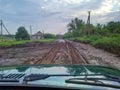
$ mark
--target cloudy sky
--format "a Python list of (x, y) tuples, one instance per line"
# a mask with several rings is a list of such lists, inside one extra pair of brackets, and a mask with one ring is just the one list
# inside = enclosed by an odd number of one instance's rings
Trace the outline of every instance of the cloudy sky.
[(110, 21), (120, 21), (120, 0), (0, 0), (0, 19), (4, 20), (3, 21), (10, 33), (15, 34), (16, 31), (19, 26), (25, 26), (29, 33), (29, 26), (32, 25), (32, 33), (34, 33), (40, 30), (46, 32), (44, 33), (63, 34), (67, 31), (67, 29), (66, 25), (70, 22), (70, 20), (76, 17), (77, 17), (84, 20), (86, 23), (87, 19), (88, 11), (92, 11), (91, 14), (91, 22), (92, 24), (101, 23), (106, 23)]

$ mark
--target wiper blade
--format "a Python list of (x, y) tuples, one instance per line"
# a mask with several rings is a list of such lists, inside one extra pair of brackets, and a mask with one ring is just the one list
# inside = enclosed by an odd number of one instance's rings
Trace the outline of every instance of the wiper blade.
[(24, 81), (32, 81), (45, 79), (52, 76), (53, 77), (59, 77), (62, 76), (60, 77), (65, 76), (81, 76), (79, 75), (75, 75), (63, 74), (31, 74), (26, 76), (25, 75)]
[(112, 79), (100, 78), (87, 78), (87, 80), (84, 78), (73, 78), (65, 80), (66, 83), (79, 84), (89, 85), (102, 86), (116, 88), (120, 88), (120, 85), (107, 84), (102, 81), (102, 80), (106, 80), (111, 81), (120, 82), (120, 81), (116, 79)]
[(27, 76), (25, 76), (24, 81), (33, 81), (38, 80), (45, 79), (49, 77), (49, 75), (45, 74), (31, 74)]
[(108, 78), (116, 79), (120, 80), (120, 77), (111, 75), (106, 74), (102, 74)]
[(71, 78), (67, 80), (82, 80), (88, 81), (89, 80), (97, 82), (99, 82), (99, 80), (103, 80), (106, 81), (104, 80), (108, 81), (112, 81), (119, 82), (120, 84), (120, 80), (118, 79), (106, 78), (96, 78), (92, 77), (92, 78), (87, 77), (87, 80), (84, 78)]

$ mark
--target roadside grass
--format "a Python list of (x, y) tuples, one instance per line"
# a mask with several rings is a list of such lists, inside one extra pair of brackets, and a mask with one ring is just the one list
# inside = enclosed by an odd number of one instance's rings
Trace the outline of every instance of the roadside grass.
[(120, 55), (120, 34), (115, 34), (117, 35), (105, 36), (95, 35), (91, 36), (77, 37), (72, 40), (76, 41), (86, 43), (92, 44), (91, 45), (96, 47), (110, 52), (113, 53)]
[(0, 40), (0, 46), (4, 47), (8, 47), (13, 45), (24, 44), (30, 42), (51, 42), (55, 40), (56, 39), (42, 39), (38, 40), (19, 40), (21, 41), (13, 40), (6, 40), (4, 41)]

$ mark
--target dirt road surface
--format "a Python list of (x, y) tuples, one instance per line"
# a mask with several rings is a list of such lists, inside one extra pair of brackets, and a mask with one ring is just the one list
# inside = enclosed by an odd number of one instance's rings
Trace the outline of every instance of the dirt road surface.
[(110, 66), (115, 68), (120, 69), (120, 57), (116, 57), (118, 56), (107, 52), (103, 50), (97, 49), (87, 44), (86, 44), (65, 40), (59, 39), (61, 40), (57, 40), (54, 42), (48, 43), (44, 43), (36, 42), (28, 43), (21, 45), (15, 45), (10, 47), (4, 48), (0, 48), (0, 65), (12, 65), (35, 64), (86, 64), (99, 65)]

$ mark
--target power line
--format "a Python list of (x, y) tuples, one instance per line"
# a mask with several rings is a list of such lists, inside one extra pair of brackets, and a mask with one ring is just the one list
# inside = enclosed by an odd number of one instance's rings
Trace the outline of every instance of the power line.
[(6, 30), (9, 35), (10, 35), (9, 31), (7, 29), (3, 23), (3, 25), (4, 29)]
[(11, 35), (8, 30), (4, 24), (2, 20), (0, 20), (1, 33), (0, 34), (1, 38), (3, 38), (3, 28), (6, 30), (9, 35)]

